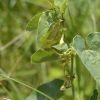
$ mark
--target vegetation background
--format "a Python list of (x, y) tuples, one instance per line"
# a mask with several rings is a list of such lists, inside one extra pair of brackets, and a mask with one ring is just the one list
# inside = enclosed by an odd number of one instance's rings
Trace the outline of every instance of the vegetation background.
[[(31, 60), (30, 59), (31, 55), (35, 52), (36, 48), (35, 38), (36, 36), (36, 30), (35, 28), (32, 32), (26, 31), (26, 27), (28, 22), (34, 15), (43, 11), (51, 8), (51, 6), (49, 0), (0, 0), (0, 100), (3, 100), (3, 98), (11, 98), (11, 100), (25, 100), (30, 94), (33, 90), (32, 88), (33, 88), (37, 88), (39, 85), (57, 78), (63, 79), (64, 74), (62, 66), (57, 63), (59, 62), (55, 62), (51, 64), (41, 64), (43, 65), (37, 64), (31, 64)], [(67, 24), (68, 36), (67, 41), (71, 41), (73, 37), (76, 33), (80, 33), (83, 37), (86, 37), (89, 33), (97, 31), (100, 31), (100, 0), (70, 0), (70, 2), (68, 5), (70, 10), (69, 14), (66, 10), (66, 20)], [(76, 88), (76, 96), (77, 100), (89, 100), (90, 96), (95, 88), (95, 82), (91, 76), (80, 61), (76, 61), (79, 63), (79, 68), (77, 69), (78, 81), (79, 83), (75, 82)], [(72, 100), (72, 96), (71, 91), (72, 90), (68, 89), (64, 92), (64, 95), (58, 100)], [(80, 91), (78, 91), (77, 86), (78, 83), (80, 86)], [(34, 24), (38, 24), (35, 21), (34, 22)], [(29, 85), (33, 87), (31, 88), (30, 89)], [(28, 87), (27, 85), (26, 85), (24, 84), (28, 84)], [(35, 99), (31, 99), (29, 100), (33, 100)]]

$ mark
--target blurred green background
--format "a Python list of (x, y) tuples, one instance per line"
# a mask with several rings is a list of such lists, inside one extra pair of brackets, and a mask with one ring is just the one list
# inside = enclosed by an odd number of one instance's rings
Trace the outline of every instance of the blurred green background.
[[(57, 78), (63, 79), (64, 75), (63, 69), (62, 65), (57, 62), (50, 63), (44, 64), (46, 63), (40, 64), (31, 64), (31, 60), (30, 59), (31, 55), (35, 52), (36, 48), (36, 44), (35, 40), (36, 36), (36, 30), (35, 28), (32, 32), (26, 31), (26, 27), (29, 20), (36, 14), (49, 9), (51, 8), (50, 1), (53, 1), (51, 0), (0, 0), (0, 74), (7, 74), (7, 76), (10, 76), (17, 80), (18, 80), (26, 84), (29, 84), (34, 87), (37, 88), (39, 85)], [(70, 12), (69, 13), (67, 9), (65, 15), (67, 26), (66, 24), (67, 30), (67, 35), (65, 41), (71, 41), (73, 37), (76, 33), (80, 33), (83, 37), (85, 37), (90, 33), (96, 31), (100, 31), (100, 0), (70, 0), (70, 3), (68, 4)], [(95, 87), (95, 82), (91, 76), (82, 64), (78, 58), (78, 69), (76, 69), (76, 77), (74, 83), (75, 83), (76, 95), (77, 100), (89, 100), (90, 95), (92, 95), (93, 90)], [(5, 79), (1, 77), (0, 78), (0, 100), (3, 100), (3, 98), (11, 98), (11, 100), (25, 100), (25, 99), (32, 91), (32, 90), (21, 84), (19, 84), (9, 79)], [(69, 88), (68, 90), (66, 90), (64, 94), (59, 100), (72, 100), (71, 91)], [(80, 87), (80, 89), (78, 89), (78, 84)], [(36, 24), (38, 23), (33, 23)]]

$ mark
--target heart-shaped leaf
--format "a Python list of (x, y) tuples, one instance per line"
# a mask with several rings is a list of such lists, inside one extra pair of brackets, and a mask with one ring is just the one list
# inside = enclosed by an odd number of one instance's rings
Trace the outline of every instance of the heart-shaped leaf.
[(80, 36), (78, 34), (73, 40), (73, 46), (75, 49), (78, 55), (82, 61), (85, 66), (88, 70), (99, 85), (100, 85), (100, 39), (97, 37), (100, 37), (100, 33), (99, 32), (97, 33), (92, 33), (88, 35), (87, 40), (87, 46), (89, 47), (87, 51), (85, 48), (86, 48), (84, 39)]

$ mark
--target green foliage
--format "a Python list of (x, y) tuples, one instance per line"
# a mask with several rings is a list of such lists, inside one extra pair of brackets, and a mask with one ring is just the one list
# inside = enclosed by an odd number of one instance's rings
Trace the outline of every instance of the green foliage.
[(58, 44), (51, 47), (53, 48), (58, 52), (66, 52), (68, 49), (68, 47), (66, 43), (61, 43), (63, 44)]
[[(27, 97), (27, 100), (59, 100), (95, 100), (100, 99), (100, 67), (99, 69), (100, 61), (100, 22), (99, 24), (100, 16), (100, 0), (0, 0), (0, 59), (0, 100), (3, 100), (4, 98), (14, 100), (25, 100)], [(31, 62), (29, 61), (31, 57)], [(92, 93), (93, 89), (95, 91)], [(25, 27), (27, 31), (25, 31)], [(61, 78), (58, 80), (56, 79)]]
[[(60, 58), (59, 56), (54, 50), (50, 49), (45, 49), (43, 50), (41, 49), (39, 50), (32, 55), (32, 63), (41, 63), (46, 61), (50, 61), (57, 60)], [(41, 55), (41, 56), (40, 57), (40, 55)]]
[[(44, 93), (53, 98), (53, 99), (51, 100), (56, 99), (60, 98), (63, 94), (62, 90), (61, 92), (60, 89), (61, 85), (63, 84), (63, 80), (57, 79), (54, 80), (45, 84), (40, 85), (38, 88), (38, 90)], [(38, 93), (36, 95), (36, 99), (34, 99), (35, 100), (47, 100), (49, 99), (44, 96)], [(33, 100), (33, 97), (34, 97), (34, 92), (26, 99), (29, 100)]]
[[(42, 15), (40, 16), (40, 18), (39, 18), (39, 22), (38, 22), (38, 29), (37, 29), (38, 30), (37, 42), (39, 43), (40, 47), (41, 45), (44, 46), (44, 45), (47, 45), (48, 41), (52, 42), (50, 40), (48, 40), (50, 35), (50, 36), (52, 33), (51, 33), (52, 32), (51, 30), (53, 29), (53, 32), (55, 27), (55, 23), (57, 21), (57, 15), (56, 15), (56, 12), (54, 10), (50, 10), (42, 13)], [(56, 33), (53, 33), (53, 34), (56, 34)], [(51, 32), (50, 31), (51, 31)]]
[(41, 13), (38, 14), (34, 16), (33, 17), (27, 25), (26, 29), (30, 31), (37, 29), (39, 19), (41, 15)]
[[(100, 61), (99, 55), (100, 57), (100, 47), (99, 49), (100, 42), (99, 37), (100, 39), (100, 33), (98, 32), (89, 34), (86, 39), (86, 44), (84, 39), (79, 35), (77, 35), (74, 37), (74, 35), (70, 38), (74, 38), (73, 41), (69, 42), (67, 40), (67, 43), (63, 40), (64, 38), (65, 40), (67, 32), (65, 35), (66, 30), (65, 27), (66, 23), (65, 22), (64, 12), (65, 14), (65, 9), (67, 9), (66, 3), (68, 2), (65, 0), (62, 1), (58, 0), (54, 0), (54, 8), (51, 9), (53, 10), (48, 10), (42, 13), (42, 14), (39, 19), (37, 31), (37, 40), (40, 50), (36, 51), (32, 56), (32, 63), (40, 63), (48, 61), (49, 62), (52, 60), (56, 60), (59, 58), (61, 62), (63, 65), (65, 73), (65, 76), (69, 76), (65, 79), (63, 84), (64, 84), (66, 83), (66, 87), (71, 88), (72, 88), (73, 98), (74, 99), (75, 99), (74, 92), (73, 78), (74, 76), (74, 58), (76, 53), (82, 61), (82, 62), (84, 65), (88, 70), (92, 76), (96, 81), (99, 86), (100, 84), (100, 69), (99, 67), (100, 63), (99, 59)], [(44, 85), (44, 88), (41, 88), (41, 92), (42, 91), (45, 93), (48, 91), (49, 90), (50, 93), (52, 93), (52, 91), (47, 88), (47, 91), (43, 91), (46, 87)], [(65, 90), (65, 85), (63, 85), (62, 84), (61, 90)], [(46, 98), (42, 96), (42, 97), (38, 99), (44, 100)], [(51, 50), (54, 49), (58, 54), (55, 55), (54, 51)], [(55, 39), (58, 35), (60, 36), (59, 37), (60, 38)], [(71, 14), (70, 16), (69, 14), (71, 20), (72, 22)], [(66, 68), (66, 65), (68, 65), (68, 68)], [(49, 93), (48, 95), (51, 97), (52, 97)], [(69, 13), (70, 14), (70, 11), (68, 7)], [(61, 35), (59, 35), (59, 34), (60, 31)], [(73, 25), (74, 25), (73, 21), (72, 24)], [(73, 26), (74, 28), (77, 26)], [(54, 99), (55, 99), (54, 95), (53, 98)], [(74, 47), (75, 51), (73, 49)], [(70, 86), (68, 85), (69, 83), (70, 85)], [(71, 43), (73, 44), (72, 46)], [(68, 43), (68, 45), (66, 44)], [(67, 71), (67, 75), (66, 73)], [(53, 40), (54, 39), (54, 42)]]
[(89, 34), (86, 40), (87, 42), (87, 44), (90, 50), (98, 51), (100, 54), (100, 32), (97, 32)]
[(98, 37), (100, 37), (100, 33), (92, 33), (88, 35), (87, 40), (88, 41), (87, 44), (88, 48), (89, 46), (88, 50), (84, 48), (87, 48), (85, 46), (85, 42), (82, 37), (77, 35), (74, 39), (73, 42), (74, 47), (78, 55), (82, 61), (85, 66), (94, 78), (96, 80), (97, 84), (99, 84), (100, 86), (100, 66), (99, 68), (100, 62), (100, 52), (99, 47), (100, 49), (99, 44), (100, 46), (100, 41)]

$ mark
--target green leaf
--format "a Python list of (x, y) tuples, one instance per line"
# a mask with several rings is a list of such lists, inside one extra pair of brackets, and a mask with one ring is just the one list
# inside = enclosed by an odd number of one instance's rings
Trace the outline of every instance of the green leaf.
[[(62, 33), (60, 32), (60, 22), (59, 21), (55, 23), (50, 27), (50, 29), (48, 30), (47, 35), (45, 34), (45, 36), (41, 38), (41, 40), (40, 41), (38, 41), (39, 46), (43, 48), (44, 47), (44, 48), (50, 48), (52, 45), (57, 44), (59, 43), (60, 39), (61, 39)], [(41, 40), (42, 40), (42, 41)]]
[(30, 31), (35, 30), (36, 30), (38, 26), (38, 22), (41, 15), (41, 13), (37, 14), (34, 16), (32, 18), (28, 23), (26, 27), (26, 30)]
[(63, 44), (58, 44), (51, 47), (53, 48), (59, 52), (63, 52), (67, 51), (68, 47), (69, 46), (65, 43), (61, 43)]
[[(52, 81), (44, 84), (38, 87), (38, 90), (46, 94), (51, 97), (55, 100), (59, 100), (57, 99), (63, 95), (63, 93), (64, 92), (60, 91), (60, 87), (61, 87), (64, 81), (59, 79), (56, 79)], [(38, 94), (37, 95), (37, 100), (47, 100), (46, 97), (42, 96), (44, 95)]]
[(73, 41), (73, 45), (76, 50), (80, 55), (82, 51), (85, 50), (85, 42), (83, 38), (79, 35), (75, 36), (75, 37)]
[(38, 42), (40, 45), (44, 45), (46, 42), (46, 41), (50, 34), (50, 31), (54, 26), (57, 19), (56, 16), (57, 18), (56, 12), (53, 10), (48, 10), (50, 11), (43, 12), (39, 20), (38, 27), (38, 34), (37, 38)]
[(99, 51), (100, 53), (100, 32), (97, 32), (89, 34), (87, 38), (87, 42), (89, 49)]
[(43, 12), (39, 20), (38, 29), (38, 33), (40, 38), (44, 33), (48, 33), (47, 32), (53, 23), (54, 23), (55, 19), (54, 16), (55, 18), (54, 14), (55, 12), (51, 10), (52, 11), (49, 11)]
[(58, 60), (59, 58), (59, 56), (54, 50), (50, 49), (41, 49), (39, 50), (33, 54), (31, 58), (33, 64), (34, 63), (39, 63), (49, 61)]
[[(87, 46), (90, 48), (88, 50), (84, 49), (86, 48), (85, 45), (85, 41), (84, 40), (81, 36), (77, 35), (73, 40), (73, 46), (75, 49), (78, 55), (87, 69), (95, 80), (96, 80), (96, 81), (100, 86), (100, 51), (98, 51), (100, 47), (99, 48), (100, 44), (98, 47), (99, 41), (98, 39), (97, 41), (97, 34), (95, 33), (91, 33), (93, 34), (89, 34), (87, 38)], [(98, 38), (100, 35), (100, 33), (98, 33)], [(94, 44), (91, 44), (92, 43)]]
[(98, 96), (98, 91), (95, 89), (93, 92), (93, 94), (90, 98), (90, 100), (97, 100)]
[[(38, 90), (42, 92), (52, 98), (54, 99), (52, 100), (58, 100), (58, 98), (60, 98), (63, 94), (62, 90), (61, 92), (60, 89), (60, 88), (64, 81), (59, 79), (55, 79), (55, 80), (49, 82), (41, 85), (41, 86), (38, 87)], [(29, 97), (25, 100), (48, 100), (45, 96), (41, 95), (42, 94), (32, 92), (30, 96), (27, 96)]]

